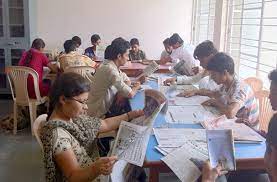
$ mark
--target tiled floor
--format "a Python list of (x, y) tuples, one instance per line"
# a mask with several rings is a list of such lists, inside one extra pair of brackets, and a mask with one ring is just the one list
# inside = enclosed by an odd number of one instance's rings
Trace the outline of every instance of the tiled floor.
[[(16, 182), (20, 181), (27, 182), (44, 182), (44, 170), (43, 166), (41, 150), (34, 137), (31, 136), (30, 127), (21, 131), (20, 130), (16, 136), (10, 133), (0, 133), (0, 182)], [(11, 112), (12, 112), (13, 105), (12, 101), (6, 100), (0, 100), (0, 117)], [(175, 176), (167, 175), (160, 175), (160, 182), (172, 182), (179, 181)]]

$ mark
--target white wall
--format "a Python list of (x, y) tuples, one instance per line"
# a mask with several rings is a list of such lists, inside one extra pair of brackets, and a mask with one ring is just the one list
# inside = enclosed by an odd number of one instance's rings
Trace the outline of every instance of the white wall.
[(192, 4), (192, 0), (77, 0), (37, 0), (37, 35), (45, 40), (48, 50), (57, 47), (61, 48), (64, 41), (75, 35), (81, 36), (83, 42), (82, 47), (85, 48), (90, 44), (90, 36), (95, 33), (100, 34), (103, 42), (107, 45), (115, 38), (121, 36), (129, 40), (134, 37), (138, 38), (143, 49), (149, 58), (158, 58), (163, 48), (162, 41), (173, 33), (177, 32), (188, 42), (190, 41)]

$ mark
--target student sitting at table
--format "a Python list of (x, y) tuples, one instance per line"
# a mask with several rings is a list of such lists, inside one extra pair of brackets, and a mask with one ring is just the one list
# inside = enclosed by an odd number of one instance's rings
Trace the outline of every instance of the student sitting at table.
[(91, 42), (92, 46), (85, 49), (85, 53), (84, 54), (90, 58), (95, 61), (98, 59), (97, 56), (97, 46), (99, 46), (101, 42), (101, 39), (99, 35), (97, 34), (95, 34), (91, 36)]
[(80, 75), (75, 73), (63, 73), (54, 83), (49, 98), (49, 110), (47, 120), (40, 130), (42, 144), (43, 144), (45, 172), (46, 181), (100, 181), (100, 175), (110, 175), (113, 166), (117, 159), (115, 156), (99, 158), (98, 148), (96, 143), (98, 134), (118, 129), (121, 121), (130, 121), (130, 120), (143, 115), (143, 110), (132, 111), (119, 116), (103, 120), (95, 117), (91, 117), (85, 114), (88, 108), (87, 106), (87, 102), (90, 89), (90, 83)]
[(72, 40), (75, 42), (76, 46), (76, 52), (80, 54), (81, 55), (85, 54), (84, 53), (84, 50), (80, 47), (82, 43), (81, 38), (77, 36), (73, 36), (75, 37), (72, 37)]
[[(277, 131), (277, 115), (275, 114), (271, 119), (269, 123), (268, 130), (268, 132), (266, 136), (266, 150), (264, 160), (265, 166), (271, 182), (277, 182)], [(218, 176), (222, 175), (221, 166), (219, 166), (213, 169), (207, 161), (203, 167), (202, 174), (202, 182), (215, 182)], [(275, 112), (277, 109), (277, 70), (273, 70), (269, 75), (269, 78), (271, 81), (269, 98), (272, 106), (272, 108)], [(260, 176), (255, 175), (254, 178), (258, 180), (264, 180), (266, 179), (260, 177)], [(244, 180), (244, 178), (242, 179), (235, 175), (234, 173), (235, 177), (239, 178), (237, 181), (240, 180)], [(249, 179), (250, 181), (249, 176), (245, 176)]]
[(80, 66), (88, 66), (95, 67), (96, 63), (93, 61), (88, 57), (84, 55), (81, 55), (76, 52), (76, 45), (74, 41), (70, 40), (66, 40), (64, 44), (64, 46), (65, 54), (62, 54), (58, 59), (60, 64), (60, 68), (62, 72), (67, 68), (69, 67)]
[(171, 54), (170, 55), (170, 56), (164, 58), (159, 61), (160, 64), (165, 64), (169, 62), (173, 63), (177, 63), (179, 59), (179, 61), (185, 61), (186, 67), (184, 71), (185, 73), (185, 75), (189, 76), (194, 75), (192, 68), (198, 66), (198, 61), (193, 58), (193, 53), (194, 47), (189, 44), (185, 44), (181, 37), (176, 33), (169, 38), (169, 44), (173, 49)]
[(132, 61), (141, 61), (146, 60), (146, 56), (144, 52), (145, 51), (140, 50), (140, 46), (139, 41), (137, 38), (134, 38), (130, 40), (131, 48), (130, 52), (129, 53), (129, 60)]
[(218, 52), (214, 45), (212, 41), (207, 40), (197, 45), (197, 46), (194, 51), (193, 56), (195, 59), (199, 60), (200, 64), (200, 66), (205, 69), (202, 70), (201, 71), (199, 67), (193, 67), (193, 72), (197, 75), (189, 76), (184, 75), (166, 79), (164, 82), (165, 85), (174, 84), (174, 83), (181, 84), (192, 84), (199, 83), (199, 90), (192, 90), (186, 93), (187, 96), (198, 95), (208, 95), (210, 91), (215, 91), (219, 89), (219, 85), (218, 85), (210, 78), (210, 74), (207, 68), (208, 63), (214, 55)]
[[(53, 72), (57, 72), (58, 70), (57, 66), (53, 64), (51, 64), (45, 54), (43, 54), (43, 49), (44, 51), (45, 44), (43, 40), (39, 38), (36, 38), (32, 43), (31, 49), (30, 49), (26, 52), (24, 52), (18, 64), (20, 66), (24, 66), (29, 67), (35, 70), (38, 74), (39, 80), (38, 79), (39, 83), (38, 82), (40, 94), (42, 96), (47, 96), (50, 88), (50, 83), (48, 82), (43, 82), (43, 67), (47, 67)], [(35, 93), (33, 77), (32, 76), (28, 76), (27, 85), (28, 93), (30, 98), (36, 98), (36, 94)]]
[(211, 77), (218, 85), (222, 84), (222, 85), (219, 91), (216, 91), (209, 95), (210, 97), (214, 97), (209, 100), (204, 102), (203, 105), (216, 107), (221, 113), (226, 115), (227, 118), (232, 118), (237, 117), (236, 122), (242, 122), (250, 126), (250, 127), (257, 128), (259, 123), (258, 118), (259, 112), (259, 108), (258, 104), (251, 87), (244, 82), (239, 80), (235, 75), (234, 68), (234, 62), (232, 58), (228, 55), (224, 53), (220, 52), (215, 55), (209, 62), (207, 68), (211, 75)]
[[(105, 58), (108, 59), (104, 61), (97, 70), (94, 76), (93, 81), (92, 88), (90, 93), (88, 107), (89, 105), (89, 114), (93, 116), (102, 117), (113, 115), (116, 109), (118, 112), (117, 114), (125, 110), (129, 110), (130, 108), (126, 102), (122, 102), (124, 98), (132, 98), (140, 87), (140, 83), (136, 82), (131, 88), (131, 82), (127, 75), (120, 70), (119, 67), (124, 65), (128, 60), (128, 53), (130, 46), (129, 42), (121, 38), (118, 38), (112, 42), (112, 44), (107, 47), (105, 51)], [(117, 99), (115, 99), (115, 95), (118, 95)]]
[(166, 38), (163, 42), (164, 48), (165, 48), (161, 54), (160, 59), (161, 60), (162, 59), (166, 59), (164, 58), (169, 57), (172, 52), (172, 48), (169, 44), (169, 38)]

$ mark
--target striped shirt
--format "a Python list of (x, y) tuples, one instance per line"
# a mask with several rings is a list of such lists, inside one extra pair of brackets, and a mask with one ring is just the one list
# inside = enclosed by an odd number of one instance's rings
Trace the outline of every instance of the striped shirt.
[(258, 103), (252, 90), (251, 87), (244, 82), (239, 80), (235, 77), (234, 79), (229, 89), (228, 89), (224, 86), (221, 87), (220, 92), (221, 96), (220, 100), (226, 105), (228, 105), (234, 103), (239, 103), (240, 107), (240, 108), (236, 115), (237, 118), (241, 118), (246, 119), (249, 123), (251, 127), (254, 127), (258, 125), (259, 107)]

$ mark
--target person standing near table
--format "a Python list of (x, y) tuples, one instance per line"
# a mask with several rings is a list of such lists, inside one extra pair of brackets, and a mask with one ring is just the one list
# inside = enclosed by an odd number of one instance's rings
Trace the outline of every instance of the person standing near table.
[(169, 38), (169, 43), (170, 45), (173, 49), (171, 54), (170, 55), (170, 56), (164, 58), (159, 61), (159, 64), (165, 64), (169, 62), (173, 63), (177, 63), (179, 59), (179, 61), (184, 61), (186, 66), (185, 71), (184, 69), (185, 75), (190, 76), (194, 75), (193, 68), (199, 65), (198, 61), (193, 58), (193, 54), (194, 48), (193, 46), (189, 44), (185, 44), (181, 37), (176, 33)]

